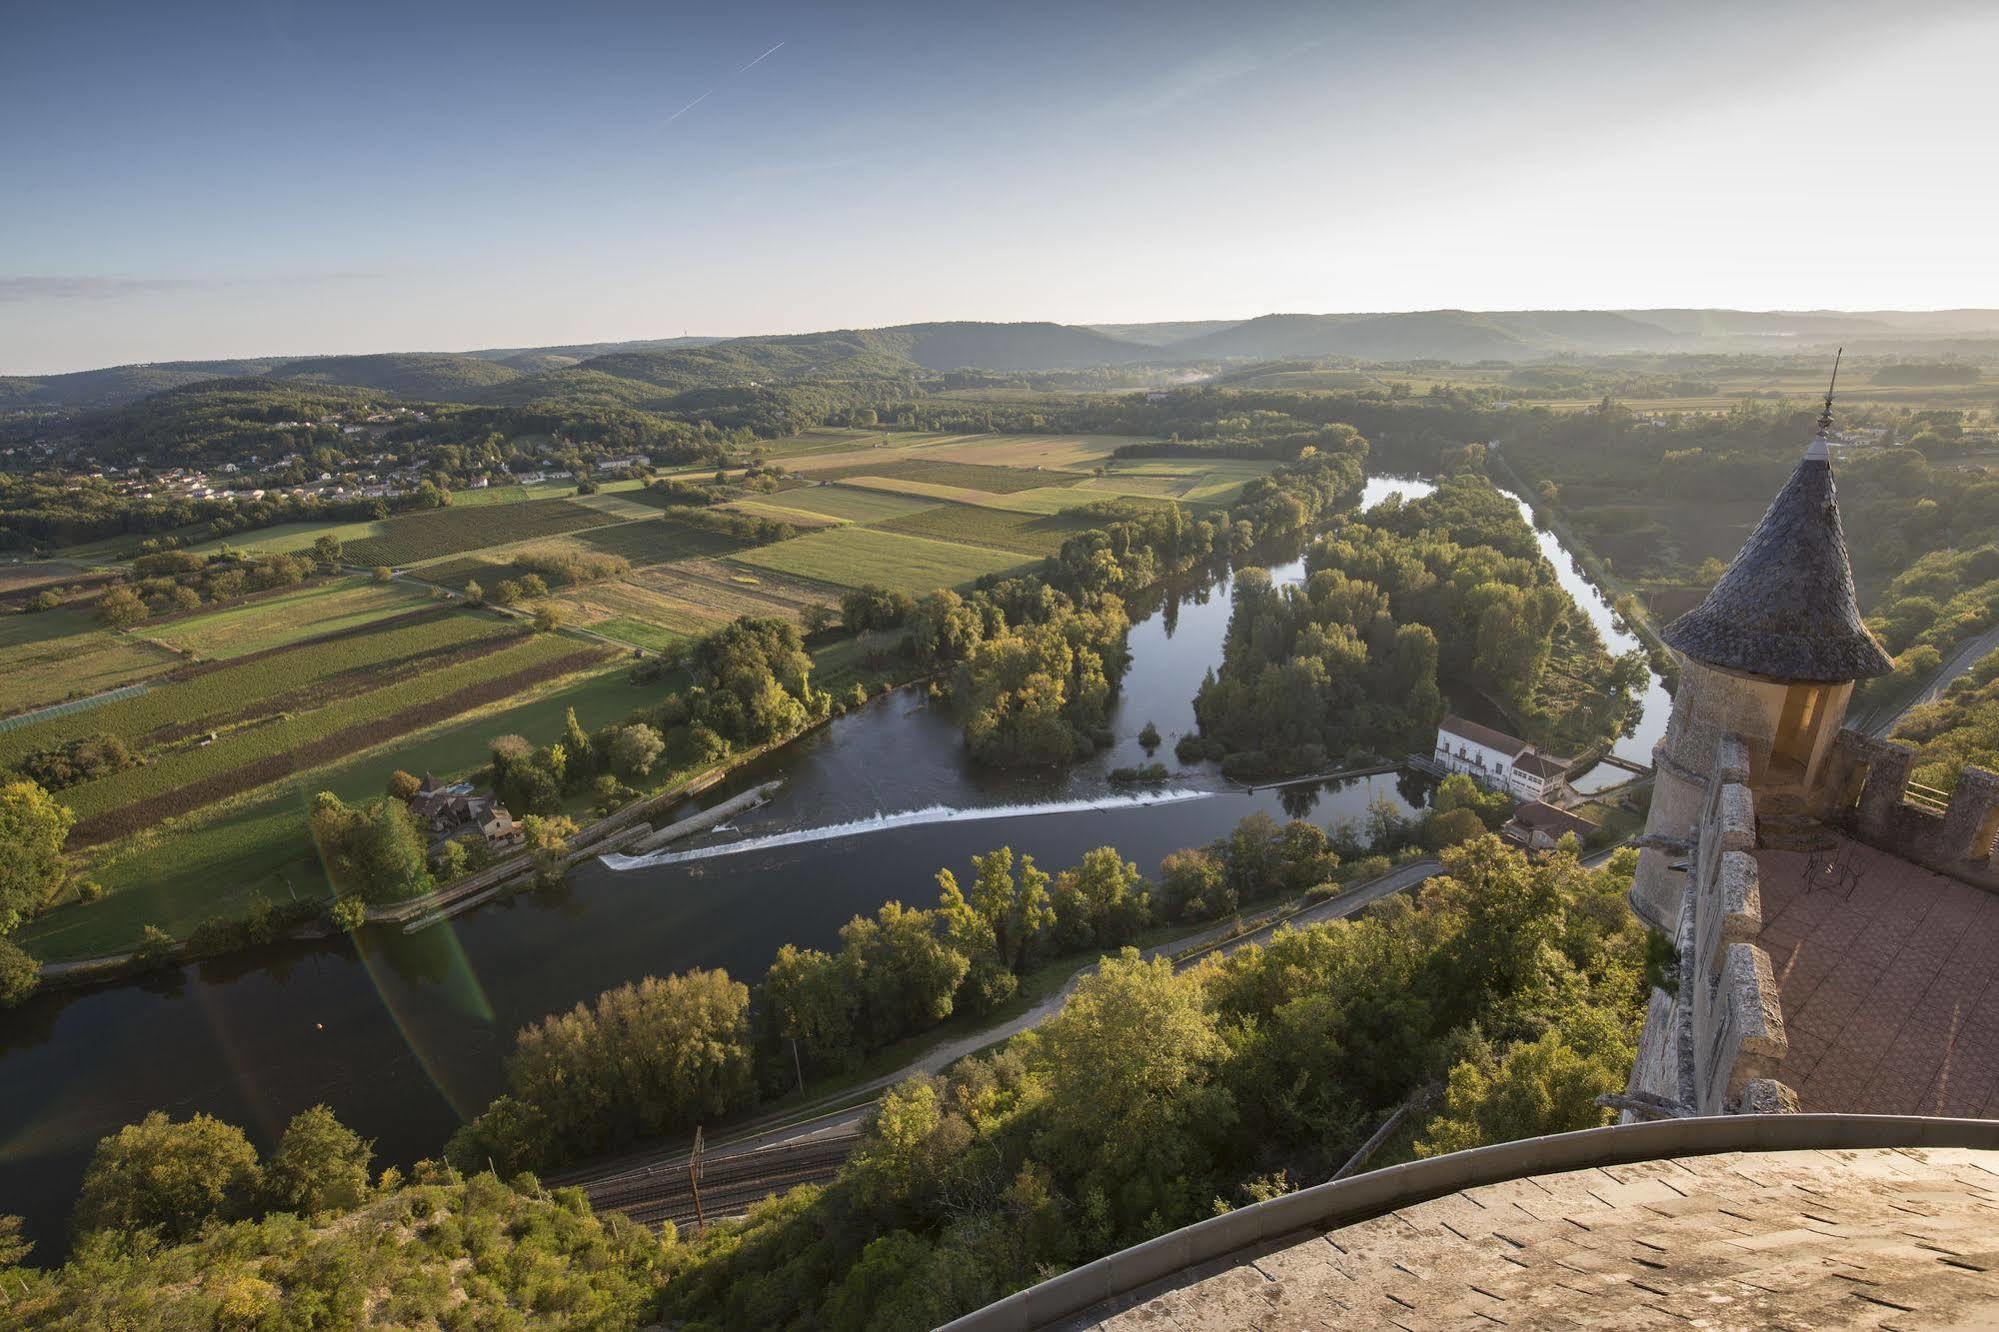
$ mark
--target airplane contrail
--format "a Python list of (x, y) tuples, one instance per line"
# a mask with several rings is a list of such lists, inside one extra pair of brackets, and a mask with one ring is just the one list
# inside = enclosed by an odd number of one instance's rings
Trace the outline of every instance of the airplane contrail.
[(760, 63), (785, 45), (785, 41), (781, 41), (738, 69), (735, 73), (740, 74)]
[(712, 90), (704, 92), (699, 96), (668, 117), (665, 123), (670, 124), (692, 109), (711, 94)]

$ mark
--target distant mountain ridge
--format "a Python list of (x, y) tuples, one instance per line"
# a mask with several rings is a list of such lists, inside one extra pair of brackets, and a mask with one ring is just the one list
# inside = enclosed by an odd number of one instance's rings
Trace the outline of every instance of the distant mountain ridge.
[(1567, 354), (1813, 348), (1838, 342), (1883, 350), (1999, 338), (1999, 311), (1755, 311), (1660, 309), (1277, 313), (1239, 321), (1184, 321), (1086, 326), (1044, 322), (945, 321), (878, 328), (730, 338), (697, 337), (440, 353), (395, 352), (359, 355), (175, 362), (113, 367), (50, 376), (0, 377), (0, 407), (117, 407), (167, 390), (216, 379), (256, 378), (373, 390), (418, 400), (517, 405), (550, 395), (630, 406), (695, 389), (752, 391), (777, 381), (808, 379), (913, 378), (960, 370), (1024, 373), (1145, 365), (1194, 365), (1279, 359), (1345, 358), (1355, 361), (1526, 361)]

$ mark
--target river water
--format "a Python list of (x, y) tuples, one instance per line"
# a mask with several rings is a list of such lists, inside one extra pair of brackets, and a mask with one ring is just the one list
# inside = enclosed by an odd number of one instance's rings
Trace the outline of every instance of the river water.
[[(382, 1163), (435, 1154), (451, 1131), (500, 1089), (502, 1060), (516, 1028), (629, 980), (703, 965), (755, 980), (783, 942), (831, 948), (843, 923), (892, 899), (930, 905), (939, 867), (968, 874), (970, 855), (1007, 844), (1052, 871), (1110, 844), (1151, 874), (1166, 853), (1220, 837), (1252, 810), (1332, 825), (1360, 820), (1377, 797), (1410, 811), (1426, 797), (1422, 782), (1393, 775), (1250, 794), (1231, 787), (1210, 764), (1181, 770), (1163, 790), (1135, 794), (1107, 782), (1109, 768), (1146, 761), (1136, 737), (1148, 720), (1159, 726), (1168, 763), (1175, 737), (1193, 726), (1191, 701), (1226, 632), (1231, 582), (1226, 575), (1171, 590), (1131, 630), (1132, 661), (1112, 717), (1115, 747), (1062, 773), (994, 774), (971, 767), (950, 713), (906, 689), (880, 699), (750, 766), (701, 798), (706, 805), (778, 775), (786, 783), (774, 801), (697, 844), (625, 869), (590, 862), (556, 895), (527, 895), (414, 935), (372, 931), (355, 944), (287, 945), (162, 973), (141, 983), (43, 995), (0, 1018), (0, 1212), (23, 1215), (45, 1261), (64, 1249), (67, 1212), (95, 1141), (156, 1108), (180, 1118), (201, 1110), (241, 1125), (266, 1146), (296, 1111), (322, 1101), (375, 1145)], [(1632, 641), (1565, 551), (1542, 535), (1563, 581), (1615, 648)], [(1364, 503), (1427, 490), (1426, 482), (1373, 478)], [(1278, 582), (1301, 578), (1302, 559), (1270, 561)], [(1651, 699), (1633, 745), (1664, 724)]]

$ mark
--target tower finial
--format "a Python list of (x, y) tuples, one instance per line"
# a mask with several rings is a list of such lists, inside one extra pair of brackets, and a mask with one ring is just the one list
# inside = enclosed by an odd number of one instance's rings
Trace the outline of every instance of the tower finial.
[(1843, 355), (1843, 346), (1836, 350), (1835, 363), (1824, 401), (1822, 413), (1818, 421), (1818, 437), (1824, 438), (1828, 436), (1833, 424), (1832, 405), (1840, 360)]

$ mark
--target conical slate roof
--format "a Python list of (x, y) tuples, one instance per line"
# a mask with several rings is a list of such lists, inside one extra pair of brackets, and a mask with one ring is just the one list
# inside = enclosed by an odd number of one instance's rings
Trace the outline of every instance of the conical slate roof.
[(1825, 438), (1821, 434), (1782, 488), (1732, 564), (1699, 606), (1672, 622), (1662, 633), (1666, 644), (1694, 659), (1715, 667), (1784, 681), (1845, 682), (1887, 674), (1894, 662), (1861, 621)]

